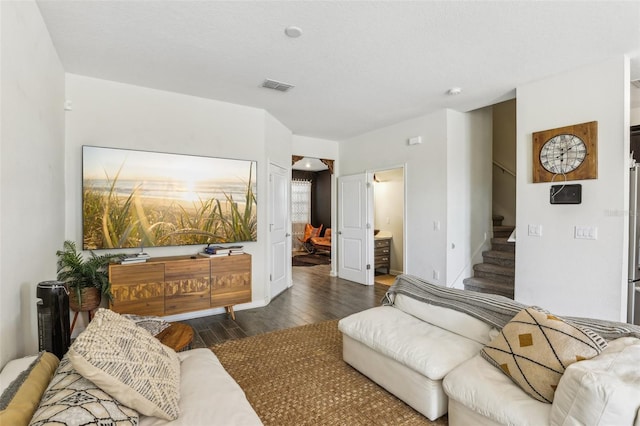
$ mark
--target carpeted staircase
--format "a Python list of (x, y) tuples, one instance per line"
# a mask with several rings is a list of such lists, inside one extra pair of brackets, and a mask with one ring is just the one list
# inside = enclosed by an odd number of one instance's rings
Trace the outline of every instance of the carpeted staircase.
[(492, 245), (491, 250), (483, 252), (483, 263), (474, 265), (474, 276), (463, 280), (465, 290), (502, 295), (514, 299), (515, 258), (515, 244), (507, 241), (514, 228), (513, 226), (503, 226), (502, 222), (504, 218), (495, 214), (493, 217), (493, 237), (491, 241)]

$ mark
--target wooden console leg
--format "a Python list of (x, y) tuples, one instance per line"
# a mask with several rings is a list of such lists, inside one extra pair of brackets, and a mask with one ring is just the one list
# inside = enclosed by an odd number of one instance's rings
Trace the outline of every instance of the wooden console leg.
[(231, 319), (235, 321), (235, 314), (233, 309), (233, 305), (229, 305), (231, 306), (226, 306), (225, 309), (226, 310), (229, 315), (230, 313)]

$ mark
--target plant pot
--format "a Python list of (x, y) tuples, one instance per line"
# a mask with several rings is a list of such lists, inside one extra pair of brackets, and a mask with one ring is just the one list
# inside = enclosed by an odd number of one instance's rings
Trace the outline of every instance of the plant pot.
[(69, 305), (72, 310), (78, 312), (90, 311), (96, 309), (100, 305), (101, 299), (101, 295), (97, 288), (93, 287), (86, 287), (81, 289), (81, 304), (78, 303), (78, 299), (76, 289), (72, 288), (69, 289)]

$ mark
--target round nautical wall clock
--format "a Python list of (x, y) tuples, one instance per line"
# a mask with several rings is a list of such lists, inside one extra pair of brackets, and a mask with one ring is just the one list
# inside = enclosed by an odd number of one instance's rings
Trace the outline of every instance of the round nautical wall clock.
[(563, 127), (533, 133), (532, 143), (533, 149), (533, 183), (542, 182), (573, 180), (597, 179), (597, 121)]

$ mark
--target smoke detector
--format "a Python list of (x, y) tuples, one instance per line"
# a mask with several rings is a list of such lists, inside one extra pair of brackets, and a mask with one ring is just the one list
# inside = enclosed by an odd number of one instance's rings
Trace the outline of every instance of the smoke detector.
[(270, 79), (265, 79), (263, 83), (262, 82), (262, 87), (279, 91), (284, 92), (286, 92), (295, 86), (291, 84), (286, 83)]
[(302, 30), (300, 27), (294, 26), (288, 26), (290, 27), (286, 27), (284, 31), (287, 36), (291, 38), (297, 38), (301, 36), (302, 34)]

